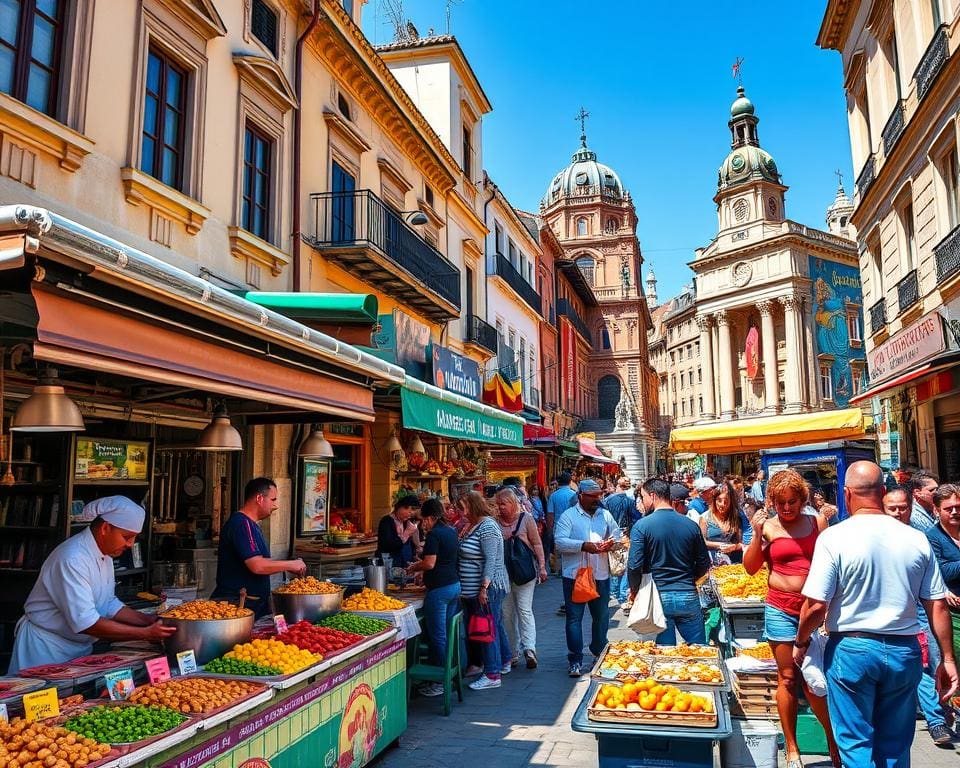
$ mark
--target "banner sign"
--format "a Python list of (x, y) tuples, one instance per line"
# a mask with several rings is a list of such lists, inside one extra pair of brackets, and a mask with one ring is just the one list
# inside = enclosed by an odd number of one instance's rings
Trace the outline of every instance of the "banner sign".
[(911, 368), (944, 350), (946, 345), (941, 318), (936, 309), (921, 318), (874, 349), (869, 356), (870, 385), (873, 385), (906, 372)]
[(474, 440), (487, 443), (515, 447), (523, 447), (522, 424), (506, 418), (500, 418), (492, 414), (484, 413), (403, 387), (401, 391), (402, 421), (405, 428), (419, 430), (433, 434), (465, 440)]
[(395, 309), (391, 314), (378, 315), (380, 330), (372, 336), (376, 348), (393, 352), (393, 362), (404, 369), (406, 373), (421, 380), (427, 381), (428, 366), (427, 350), (430, 344), (430, 328), (399, 309)]
[(476, 401), (480, 399), (482, 381), (479, 366), (477, 362), (440, 345), (433, 343), (432, 348), (432, 362), (433, 384), (439, 388), (449, 391)]
[(747, 376), (751, 381), (757, 377), (759, 370), (760, 355), (759, 350), (760, 344), (758, 331), (756, 327), (751, 327), (747, 334), (745, 345), (745, 355)]
[(566, 321), (561, 321), (561, 363), (563, 396), (562, 401), (569, 409), (576, 400), (577, 384), (576, 335), (572, 324)]
[(839, 408), (847, 407), (853, 392), (851, 361), (865, 359), (863, 338), (850, 339), (850, 327), (857, 329), (857, 336), (863, 336), (860, 331), (863, 327), (861, 305), (863, 300), (861, 292), (860, 274), (858, 267), (845, 265), (811, 256), (809, 262), (810, 276), (812, 283), (812, 309), (816, 354), (832, 357), (830, 371), (832, 399)]

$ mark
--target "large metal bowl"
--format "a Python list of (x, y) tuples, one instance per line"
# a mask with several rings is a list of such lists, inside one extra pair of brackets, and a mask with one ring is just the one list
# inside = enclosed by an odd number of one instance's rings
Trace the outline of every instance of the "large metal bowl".
[(222, 655), (233, 648), (236, 644), (248, 642), (251, 638), (255, 619), (252, 611), (249, 616), (225, 619), (194, 620), (178, 619), (161, 617), (161, 621), (164, 625), (177, 627), (177, 632), (163, 641), (166, 653), (172, 657), (183, 651), (193, 649), (197, 664), (204, 664)]
[(298, 594), (273, 591), (274, 607), (276, 612), (283, 615), (289, 625), (303, 620), (314, 623), (324, 618), (334, 615), (340, 611), (344, 592), (342, 585), (337, 592), (322, 594)]

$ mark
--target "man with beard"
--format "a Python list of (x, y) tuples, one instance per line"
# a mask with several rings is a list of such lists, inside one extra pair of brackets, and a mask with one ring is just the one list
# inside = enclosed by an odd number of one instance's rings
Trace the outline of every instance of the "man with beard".
[[(555, 546), (561, 556), (566, 622), (566, 640), (568, 649), (569, 677), (579, 678), (582, 674), (583, 654), (583, 639), (582, 622), (585, 608), (589, 608), (592, 620), (590, 652), (598, 657), (606, 645), (609, 620), (610, 576), (607, 552), (621, 536), (620, 529), (610, 512), (600, 505), (602, 490), (595, 480), (587, 479), (579, 482), (577, 498), (579, 502), (565, 511), (557, 521), (555, 531)], [(572, 595), (577, 572), (585, 561), (592, 569), (599, 596), (586, 603), (573, 602)]]

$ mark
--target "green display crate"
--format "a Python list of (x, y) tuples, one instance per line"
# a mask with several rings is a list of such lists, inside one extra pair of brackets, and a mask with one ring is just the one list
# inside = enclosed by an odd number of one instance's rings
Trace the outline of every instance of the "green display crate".
[(814, 714), (809, 711), (802, 711), (798, 713), (797, 730), (797, 740), (801, 755), (829, 755), (826, 736), (822, 726)]

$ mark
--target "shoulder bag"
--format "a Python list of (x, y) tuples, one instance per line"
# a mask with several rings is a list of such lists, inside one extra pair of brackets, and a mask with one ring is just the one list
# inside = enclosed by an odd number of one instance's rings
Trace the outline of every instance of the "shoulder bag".
[(537, 575), (535, 560), (532, 549), (517, 535), (526, 513), (522, 513), (519, 518), (510, 538), (504, 541), (504, 558), (506, 567), (512, 583), (518, 586), (526, 584), (535, 579)]

